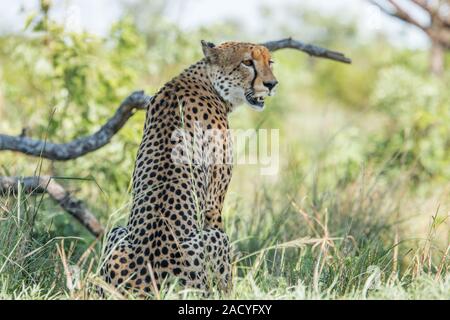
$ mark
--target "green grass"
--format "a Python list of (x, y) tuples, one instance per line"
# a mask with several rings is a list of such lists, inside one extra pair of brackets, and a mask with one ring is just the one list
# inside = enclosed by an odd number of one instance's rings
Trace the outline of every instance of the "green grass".
[[(241, 197), (231, 190), (224, 212), (226, 227), (233, 243), (233, 263), (234, 283), (232, 292), (225, 297), (215, 293), (214, 298), (249, 299), (446, 299), (450, 298), (449, 252), (439, 239), (440, 229), (447, 227), (438, 214), (431, 216), (424, 237), (411, 239), (402, 234), (405, 225), (399, 214), (404, 199), (400, 195), (408, 188), (405, 182), (394, 185), (383, 184), (376, 175), (360, 176), (350, 183), (331, 190), (320, 187), (320, 174), (309, 177), (301, 177), (287, 184), (285, 178), (274, 184), (261, 179), (253, 180), (254, 188), (246, 189), (251, 196)], [(75, 224), (56, 208), (49, 200), (21, 195), (0, 198), (0, 299), (99, 299), (94, 285), (103, 286), (98, 271), (102, 241), (96, 241), (77, 226), (65, 230), (62, 226)], [(184, 291), (172, 286), (153, 293), (149, 298), (173, 299), (199, 297), (195, 292)], [(122, 206), (109, 220), (109, 226), (125, 220), (128, 212), (127, 206)], [(106, 299), (120, 299), (131, 298), (110, 290)], [(61, 237), (58, 233), (75, 233), (80, 237)], [(290, 171), (290, 179), (295, 179)], [(129, 197), (125, 194), (117, 196)]]
[[(277, 123), (266, 124), (262, 118), (263, 127), (280, 127), (280, 170), (277, 176), (260, 176), (258, 166), (240, 165), (235, 167), (224, 210), (225, 229), (233, 244), (233, 289), (226, 297), (214, 292), (212, 298), (252, 299), (450, 299), (449, 212), (448, 188), (439, 182), (425, 181), (418, 187), (410, 182), (418, 169), (411, 165), (400, 165), (395, 155), (387, 155), (383, 161), (361, 160), (359, 146), (365, 144), (368, 133), (383, 120), (363, 112), (350, 112), (337, 108), (319, 107), (305, 102), (298, 110), (276, 115)], [(103, 238), (96, 240), (46, 196), (33, 197), (22, 194), (0, 197), (0, 299), (99, 299), (95, 286), (105, 287), (107, 299), (132, 299), (136, 297), (122, 295), (104, 284), (99, 276)], [(95, 181), (71, 179), (60, 181), (86, 203), (107, 228), (126, 223), (131, 199), (123, 178), (117, 183), (109, 183), (113, 176), (131, 176), (131, 170), (126, 166), (111, 167), (106, 160), (99, 162), (94, 159), (109, 159), (110, 150), (119, 148), (121, 141), (113, 141), (110, 146), (84, 158), (58, 167), (58, 172), (68, 170), (66, 176), (75, 177), (81, 172), (94, 172), (94, 167), (108, 165), (108, 171), (95, 172)], [(198, 293), (164, 285), (162, 290), (148, 297), (154, 299), (198, 298)], [(40, 159), (24, 163), (7, 154), (4, 161), (18, 172), (41, 171)], [(232, 128), (254, 127), (251, 111), (243, 109), (232, 116)], [(4, 164), (0, 169), (2, 175), (11, 175)], [(131, 156), (123, 157), (128, 165), (132, 165)], [(51, 169), (45, 161), (42, 167), (45, 172)], [(297, 127), (302, 127), (302, 135), (295, 135)], [(396, 171), (391, 170), (392, 162), (396, 162)]]

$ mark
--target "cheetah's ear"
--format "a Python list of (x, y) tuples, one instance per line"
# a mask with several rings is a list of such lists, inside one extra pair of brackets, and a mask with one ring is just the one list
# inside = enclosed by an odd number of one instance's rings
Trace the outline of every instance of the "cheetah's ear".
[(208, 62), (213, 63), (215, 63), (217, 58), (217, 49), (215, 45), (213, 43), (202, 40), (201, 39), (202, 48), (204, 55)]

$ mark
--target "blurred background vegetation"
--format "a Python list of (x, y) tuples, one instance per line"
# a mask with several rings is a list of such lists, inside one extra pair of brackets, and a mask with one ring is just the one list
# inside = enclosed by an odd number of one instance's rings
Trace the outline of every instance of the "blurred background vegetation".
[[(271, 26), (285, 35), (341, 51), (354, 60), (352, 65), (311, 58), (296, 51), (284, 50), (275, 53), (275, 72), (280, 82), (276, 97), (269, 100), (264, 113), (255, 113), (244, 106), (230, 116), (231, 128), (280, 128), (280, 173), (275, 176), (260, 176), (258, 166), (236, 166), (224, 209), (226, 229), (235, 246), (236, 297), (392, 297), (450, 297), (449, 263), (450, 161), (450, 72), (447, 68), (441, 76), (430, 75), (427, 48), (413, 49), (393, 44), (382, 31), (371, 41), (361, 38), (356, 22), (333, 13), (323, 14), (300, 5), (292, 4), (280, 10), (290, 23), (279, 21)], [(50, 1), (42, 1), (38, 10), (28, 12), (22, 33), (0, 34), (0, 133), (18, 135), (24, 128), (27, 136), (57, 142), (64, 142), (94, 132), (112, 115), (121, 101), (135, 89), (144, 89), (150, 95), (186, 67), (201, 58), (200, 40), (205, 39), (219, 43), (226, 40), (260, 41), (271, 40), (246, 33), (239, 21), (225, 21), (186, 30), (164, 18), (167, 2), (124, 1), (122, 15), (104, 36), (70, 30), (62, 22), (52, 19)], [(66, 286), (66, 273), (55, 245), (65, 238), (64, 245), (74, 266), (95, 240), (47, 197), (14, 197), (0, 198), (0, 297), (50, 298), (55, 297), (90, 297), (83, 288), (78, 294)], [(137, 148), (140, 142), (145, 114), (139, 111), (105, 148), (73, 161), (55, 162), (7, 152), (0, 152), (0, 176), (51, 175), (66, 178), (62, 183), (87, 205), (107, 227), (126, 223), (130, 201), (130, 183)], [(272, 14), (270, 8), (260, 7), (253, 12), (269, 22)], [(98, 261), (101, 244), (94, 242), (93, 260)], [(83, 264), (83, 276), (91, 279)]]

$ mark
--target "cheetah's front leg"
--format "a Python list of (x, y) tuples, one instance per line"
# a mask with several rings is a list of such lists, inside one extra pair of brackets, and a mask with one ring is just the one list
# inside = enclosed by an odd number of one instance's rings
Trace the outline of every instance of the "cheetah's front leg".
[(137, 283), (137, 272), (133, 247), (128, 240), (128, 232), (127, 228), (121, 227), (117, 227), (112, 230), (108, 236), (104, 252), (104, 262), (101, 269), (101, 273), (107, 283), (118, 289), (132, 289), (139, 292), (142, 289), (139, 282)]
[(228, 237), (224, 232), (216, 228), (209, 228), (201, 231), (197, 234), (181, 244), (183, 255), (185, 269), (183, 274), (187, 280), (186, 283), (189, 287), (197, 288), (206, 291), (217, 283), (219, 290), (226, 292), (230, 290), (231, 284), (231, 272), (230, 249)]

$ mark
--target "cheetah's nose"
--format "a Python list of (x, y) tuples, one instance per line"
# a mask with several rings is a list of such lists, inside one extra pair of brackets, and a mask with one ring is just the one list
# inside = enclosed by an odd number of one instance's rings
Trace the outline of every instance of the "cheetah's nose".
[(264, 86), (268, 88), (270, 90), (272, 90), (278, 83), (278, 81), (277, 80), (273, 80), (271, 81), (263, 82)]

